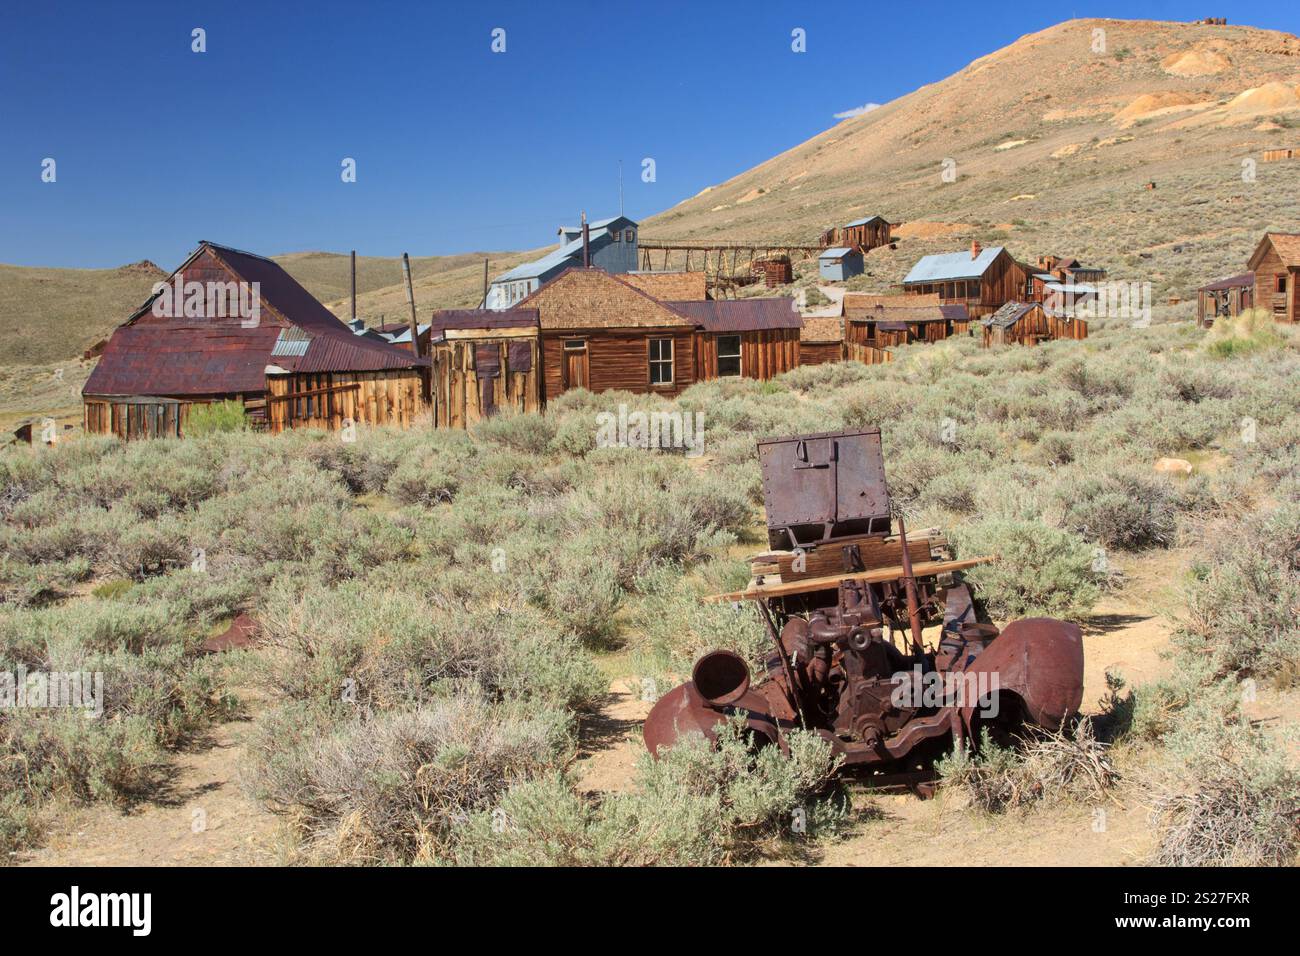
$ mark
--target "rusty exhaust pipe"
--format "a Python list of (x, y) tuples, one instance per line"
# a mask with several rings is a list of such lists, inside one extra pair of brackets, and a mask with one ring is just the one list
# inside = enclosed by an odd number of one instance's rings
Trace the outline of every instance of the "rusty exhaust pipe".
[(699, 659), (693, 668), (692, 679), (698, 694), (711, 706), (724, 707), (737, 703), (747, 692), (750, 685), (750, 675), (748, 665), (740, 656), (732, 652), (720, 650), (708, 653)]

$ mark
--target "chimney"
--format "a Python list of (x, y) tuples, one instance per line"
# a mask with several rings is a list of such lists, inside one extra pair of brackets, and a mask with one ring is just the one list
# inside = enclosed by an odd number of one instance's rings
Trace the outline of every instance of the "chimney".
[(982, 251), (981, 243), (976, 239), (971, 242), (971, 256), (972, 260), (977, 259)]
[(581, 215), (582, 244), (583, 252), (583, 264), (584, 268), (590, 268), (589, 229), (584, 210)]
[(352, 324), (355, 325), (357, 319), (356, 306), (356, 254), (354, 249), (350, 256), (350, 292), (351, 305), (350, 316)]

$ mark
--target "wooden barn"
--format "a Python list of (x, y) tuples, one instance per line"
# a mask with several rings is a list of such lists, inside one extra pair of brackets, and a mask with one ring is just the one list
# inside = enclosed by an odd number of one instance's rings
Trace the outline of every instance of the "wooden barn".
[(181, 435), (193, 404), (225, 400), (241, 401), (252, 426), (277, 432), (292, 427), (340, 428), (345, 422), (406, 425), (428, 409), (428, 360), (385, 343), (357, 336), (271, 259), (204, 241), (131, 317), (111, 335), (83, 389), (85, 432), (93, 434), (114, 434), (126, 439)]
[(791, 298), (752, 298), (748, 299), (699, 302), (668, 302), (664, 304), (693, 321), (696, 327), (695, 352), (697, 382), (728, 376), (768, 379), (800, 365), (800, 331), (803, 321)]
[(582, 387), (596, 392), (620, 388), (632, 392), (674, 395), (695, 382), (695, 322), (627, 282), (598, 268), (570, 268), (520, 302), (516, 308), (537, 310), (540, 333), (543, 402), (553, 400), (568, 389)]
[(1035, 345), (1042, 341), (1058, 339), (1083, 339), (1087, 337), (1087, 322), (1080, 319), (1049, 313), (1040, 303), (1012, 301), (1005, 304), (995, 312), (982, 319), (984, 347), (1006, 344)]
[(434, 313), (429, 328), (432, 397), (437, 426), (463, 428), (502, 411), (535, 412), (542, 408), (541, 382), (542, 376), (538, 313), (532, 309), (476, 310), (441, 310)]
[(1297, 281), (1300, 277), (1300, 234), (1268, 232), (1260, 241), (1247, 264), (1254, 275), (1253, 303), (1255, 308), (1268, 309), (1275, 321), (1292, 322), (1297, 321)]
[(843, 318), (836, 316), (823, 316), (821, 317), (804, 317), (800, 335), (799, 360), (801, 365), (814, 365), (842, 361), (844, 346), (843, 335)]
[(1217, 317), (1235, 317), (1244, 311), (1253, 307), (1255, 286), (1255, 277), (1253, 273), (1248, 272), (1238, 275), (1218, 280), (1201, 287), (1197, 291), (1197, 316), (1198, 324), (1204, 327), (1212, 326)]
[(993, 313), (1005, 303), (1023, 298), (1029, 289), (1028, 278), (1023, 266), (1015, 260), (1003, 246), (984, 248), (977, 242), (973, 242), (970, 251), (925, 256), (915, 264), (903, 281), (902, 286), (906, 294), (937, 294), (942, 304), (963, 305), (973, 319)]

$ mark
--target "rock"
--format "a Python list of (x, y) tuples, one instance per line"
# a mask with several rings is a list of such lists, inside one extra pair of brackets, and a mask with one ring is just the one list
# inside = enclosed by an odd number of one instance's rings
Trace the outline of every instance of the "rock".
[(1158, 472), (1169, 473), (1181, 473), (1189, 475), (1193, 472), (1193, 465), (1188, 461), (1184, 459), (1162, 457), (1155, 462), (1154, 470)]

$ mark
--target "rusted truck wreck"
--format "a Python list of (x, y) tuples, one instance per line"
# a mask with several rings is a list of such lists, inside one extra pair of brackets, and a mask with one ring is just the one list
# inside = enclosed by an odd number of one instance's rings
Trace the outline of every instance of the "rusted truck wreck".
[(743, 592), (716, 596), (712, 600), (753, 601), (773, 644), (762, 675), (753, 681), (746, 660), (725, 649), (706, 653), (694, 666), (692, 679), (658, 700), (643, 728), (646, 745), (653, 754), (689, 733), (714, 739), (717, 726), (728, 716), (743, 711), (756, 745), (774, 744), (786, 750), (786, 732), (803, 726), (827, 739), (844, 763), (886, 772), (909, 773), (962, 740), (977, 744), (984, 729), (995, 739), (1006, 740), (1027, 724), (1057, 729), (1078, 710), (1082, 698), (1083, 652), (1080, 628), (1072, 623), (1044, 618), (1021, 619), (1001, 629), (978, 619), (975, 601), (960, 572), (992, 558), (952, 560), (945, 540), (934, 531), (909, 538), (901, 516), (894, 532), (878, 428), (763, 440), (758, 443), (770, 550), (752, 559), (753, 579)]

